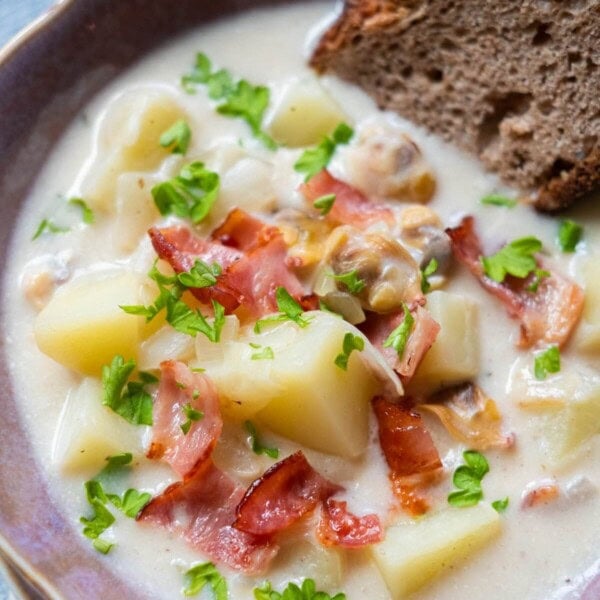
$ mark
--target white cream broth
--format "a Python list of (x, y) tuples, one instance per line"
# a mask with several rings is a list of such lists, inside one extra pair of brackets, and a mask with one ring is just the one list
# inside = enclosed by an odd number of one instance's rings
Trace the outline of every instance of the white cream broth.
[[(60, 197), (83, 196), (91, 171), (102, 160), (95, 142), (108, 107), (119, 97), (156, 89), (172, 96), (189, 114), (194, 137), (186, 158), (206, 155), (207, 148), (222, 147), (205, 162), (216, 171), (229, 160), (227, 154), (245, 151), (272, 164), (272, 179), (280, 206), (299, 207), (303, 202), (296, 189), (303, 178), (291, 168), (302, 150), (279, 150), (274, 156), (251, 138), (245, 123), (216, 115), (201, 86), (194, 96), (183, 93), (178, 78), (190, 69), (197, 51), (206, 52), (216, 65), (252, 82), (270, 86), (275, 101), (292, 77), (311, 76), (306, 64), (308, 33), (334, 9), (329, 3), (255, 11), (195, 31), (155, 51), (112, 83), (76, 118), (41, 172), (16, 228), (11, 255), (7, 263), (3, 323), (19, 405), (37, 458), (47, 472), (50, 490), (78, 531), (80, 516), (90, 514), (82, 484), (96, 472), (67, 473), (52, 460), (55, 429), (68, 394), (80, 384), (81, 376), (50, 359), (37, 348), (32, 328), (39, 308), (23, 297), (33, 275), (50, 272), (58, 285), (84, 274), (120, 266), (145, 274), (155, 257), (149, 241), (140, 232), (139, 245), (124, 249), (110, 219), (98, 211), (95, 225), (82, 225), (77, 208), (67, 207)], [(579, 452), (560, 464), (547, 460), (538, 416), (517, 406), (510, 377), (518, 379), (518, 365), (532, 365), (534, 353), (515, 349), (519, 327), (464, 269), (454, 268), (443, 289), (473, 298), (479, 307), (480, 375), (477, 382), (498, 404), (506, 431), (516, 433), (516, 445), (510, 450), (484, 452), (491, 466), (482, 484), (487, 502), (508, 496), (511, 504), (501, 518), (502, 532), (495, 539), (413, 595), (422, 600), (577, 597), (600, 554), (600, 469), (598, 436), (584, 443)], [(582, 269), (600, 246), (599, 214), (589, 207), (577, 210), (574, 218), (585, 225), (584, 241), (574, 254), (561, 254), (555, 244), (557, 221), (522, 205), (510, 209), (479, 204), (481, 196), (504, 189), (471, 159), (394, 115), (381, 113), (361, 91), (328, 76), (321, 82), (357, 130), (369, 122), (399, 127), (416, 141), (436, 177), (437, 191), (429, 206), (440, 215), (445, 225), (454, 225), (463, 214), (473, 214), (485, 247), (491, 252), (506, 241), (531, 234), (539, 237), (557, 269), (583, 283)], [(265, 577), (249, 578), (223, 568), (232, 598), (252, 598), (252, 588), (268, 578), (278, 591), (288, 582), (313, 577), (319, 589), (344, 592), (349, 599), (381, 600), (392, 597), (366, 551), (325, 550), (313, 539), (315, 517), (296, 535), (283, 537), (282, 550)], [(161, 528), (144, 526), (122, 516), (103, 537), (116, 543), (109, 554), (96, 557), (139, 586), (141, 593), (154, 598), (178, 598), (183, 584), (182, 572), (206, 558)], [(321, 473), (345, 486), (350, 509), (359, 514), (374, 512), (385, 516), (393, 500), (373, 421), (370, 444), (364, 456), (351, 461), (305, 449), (308, 459)], [(232, 475), (247, 484), (274, 462), (249, 453), (235, 464), (246, 437), (233, 434), (233, 424), (224, 430), (229, 442), (217, 448), (215, 462), (234, 469)], [(438, 423), (426, 416), (448, 476), (435, 492), (434, 510), (444, 508), (453, 470), (460, 462), (463, 449)], [(127, 485), (156, 494), (177, 479), (169, 467), (139, 458)], [(529, 484), (554, 477), (561, 490), (558, 500), (523, 510), (520, 497)], [(581, 354), (573, 343), (561, 352), (563, 367), (593, 374), (594, 356)], [(149, 185), (178, 171), (181, 159), (166, 158), (159, 171), (139, 175)], [(42, 218), (71, 226), (68, 233), (31, 238)], [(350, 177), (345, 160), (348, 149), (340, 149), (330, 168), (342, 179)], [(263, 437), (279, 447), (283, 457), (297, 449), (299, 445), (267, 432)], [(204, 230), (209, 232), (222, 216), (217, 205)]]

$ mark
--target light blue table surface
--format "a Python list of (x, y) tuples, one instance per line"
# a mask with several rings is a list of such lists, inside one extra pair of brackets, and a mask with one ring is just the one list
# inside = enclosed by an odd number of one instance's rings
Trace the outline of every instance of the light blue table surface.
[[(44, 12), (47, 8), (53, 4), (55, 0), (0, 0), (0, 47), (5, 45), (13, 36)], [(9, 590), (0, 573), (0, 600), (12, 600), (16, 597)]]

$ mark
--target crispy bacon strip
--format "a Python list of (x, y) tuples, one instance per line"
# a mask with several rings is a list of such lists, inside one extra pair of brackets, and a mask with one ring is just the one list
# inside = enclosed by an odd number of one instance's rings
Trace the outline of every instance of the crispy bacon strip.
[(371, 342), (383, 355), (388, 363), (401, 377), (404, 385), (411, 379), (420, 363), (435, 340), (440, 329), (439, 325), (425, 308), (418, 306), (411, 313), (414, 319), (414, 326), (400, 359), (394, 348), (390, 347), (384, 347), (384, 343), (394, 329), (402, 322), (404, 315), (403, 311), (381, 315), (374, 313), (369, 314), (366, 322), (359, 327)]
[(269, 538), (252, 535), (231, 526), (234, 519), (236, 507), (245, 491), (207, 459), (191, 478), (168, 487), (161, 495), (156, 497), (143, 509), (138, 517), (138, 521), (163, 527), (182, 536), (195, 548), (215, 561), (250, 575), (257, 575), (265, 572), (279, 547)]
[(481, 388), (471, 383), (466, 383), (441, 391), (430, 398), (427, 404), (421, 404), (420, 407), (436, 415), (451, 435), (456, 439), (474, 449), (482, 451), (492, 447), (504, 449), (512, 447), (515, 440), (514, 433), (506, 434), (501, 430), (502, 418), (496, 404), (491, 398), (487, 397)]
[(346, 548), (357, 548), (383, 541), (383, 529), (379, 517), (375, 514), (369, 514), (359, 517), (349, 512), (345, 501), (338, 501), (330, 498), (323, 504), (321, 519), (317, 529), (317, 537), (324, 546), (338, 546)]
[[(210, 379), (199, 373), (194, 373), (183, 363), (171, 360), (161, 363), (161, 375), (159, 388), (154, 401), (152, 439), (147, 456), (152, 459), (163, 458), (182, 477), (189, 477), (210, 455), (222, 431), (222, 421), (216, 389)], [(192, 409), (199, 411), (204, 415), (200, 420), (192, 421), (187, 435), (180, 427), (187, 420), (183, 408), (189, 404)]]
[(537, 482), (533, 482), (527, 486), (522, 495), (521, 502), (521, 507), (525, 509), (528, 508), (532, 508), (541, 505), (545, 505), (558, 499), (560, 494), (560, 490), (555, 480), (551, 479), (547, 479)]
[(234, 528), (256, 535), (267, 536), (283, 530), (314, 509), (317, 505), (342, 489), (341, 487), (322, 477), (308, 462), (302, 452), (298, 451), (272, 466), (259, 478), (252, 483), (237, 507)]
[(474, 230), (474, 219), (469, 215), (462, 220), (459, 226), (445, 230), (451, 239), (453, 252), (456, 258), (471, 271), (483, 287), (502, 301), (510, 317), (519, 320), (521, 326), (520, 347), (529, 347), (539, 342), (552, 343), (562, 346), (568, 339), (579, 319), (583, 308), (584, 294), (580, 287), (562, 275), (552, 272), (550, 276), (542, 279), (536, 292), (526, 290), (533, 280), (533, 274), (524, 280), (509, 276), (500, 284), (485, 275), (481, 261), (482, 253), (480, 240)]
[(228, 247), (234, 248), (242, 252), (248, 251), (260, 245), (261, 241), (279, 234), (278, 228), (273, 226), (269, 226), (240, 209), (235, 208), (228, 213), (224, 222), (210, 234), (212, 239)]
[(393, 490), (403, 506), (413, 514), (421, 514), (427, 510), (428, 505), (417, 493), (418, 489), (427, 485), (436, 478), (443, 466), (430, 434), (426, 429), (420, 416), (415, 412), (399, 404), (391, 402), (382, 397), (375, 397), (372, 403), (378, 423), (380, 444), (387, 463), (390, 468), (390, 478)]
[(363, 229), (374, 223), (383, 221), (391, 225), (395, 222), (394, 213), (390, 208), (384, 205), (370, 200), (359, 191), (346, 183), (335, 178), (325, 169), (301, 186), (300, 191), (310, 203), (325, 195), (335, 194), (336, 198), (332, 208), (326, 218), (339, 224), (353, 225), (358, 228)]

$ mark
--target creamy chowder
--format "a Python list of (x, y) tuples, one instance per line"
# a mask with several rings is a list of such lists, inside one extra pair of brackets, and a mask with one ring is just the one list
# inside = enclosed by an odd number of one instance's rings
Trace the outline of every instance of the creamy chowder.
[[(93, 554), (139, 586), (141, 596), (172, 598), (206, 585), (198, 597), (268, 598), (267, 592), (313, 579), (317, 589), (355, 599), (419, 598), (426, 599), (579, 598), (598, 570), (600, 527), (600, 376), (595, 365), (600, 349), (599, 213), (593, 205), (574, 210), (568, 220), (538, 214), (468, 157), (396, 116), (379, 111), (366, 95), (331, 76), (318, 79), (306, 66), (309, 44), (333, 6), (313, 4), (254, 11), (197, 30), (154, 52), (111, 84), (72, 123), (41, 174), (21, 215), (7, 264), (4, 327), (19, 404), (39, 462), (46, 468), (50, 489)], [(467, 215), (482, 246), (476, 246)]]

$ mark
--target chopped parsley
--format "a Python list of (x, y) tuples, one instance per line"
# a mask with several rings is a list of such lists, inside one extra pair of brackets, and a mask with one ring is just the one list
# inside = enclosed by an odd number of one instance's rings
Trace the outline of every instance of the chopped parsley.
[(489, 194), (480, 199), (480, 203), (486, 205), (500, 206), (510, 208), (514, 208), (517, 204), (517, 200), (500, 194)]
[(428, 279), (431, 276), (437, 271), (438, 267), (438, 261), (433, 257), (429, 262), (421, 271), (421, 289), (423, 293), (427, 293), (431, 290), (431, 285)]
[(95, 217), (93, 212), (84, 199), (77, 197), (73, 197), (68, 200), (68, 204), (79, 207), (82, 212), (82, 219), (84, 223), (90, 225), (94, 223)]
[(318, 146), (305, 150), (293, 166), (297, 172), (305, 174), (305, 181), (309, 180), (315, 175), (327, 167), (333, 156), (338, 145), (344, 145), (348, 143), (354, 134), (353, 129), (347, 124), (342, 122), (337, 126), (332, 135), (332, 137), (326, 136)]
[(562, 220), (559, 225), (557, 241), (559, 246), (564, 253), (571, 253), (575, 251), (577, 245), (581, 239), (583, 232), (583, 227), (571, 220)]
[(217, 277), (221, 274), (222, 270), (220, 265), (216, 263), (209, 265), (198, 259), (197, 259), (189, 272), (184, 272), (177, 275), (178, 281), (183, 285), (189, 288), (203, 288), (212, 286), (217, 283)]
[(267, 148), (276, 149), (276, 144), (262, 129), (262, 121), (270, 100), (270, 93), (268, 88), (264, 86), (255, 86), (245, 80), (234, 81), (232, 75), (226, 70), (222, 69), (214, 71), (210, 60), (205, 54), (198, 52), (193, 70), (182, 78), (181, 84), (188, 93), (195, 93), (196, 85), (206, 85), (209, 97), (218, 102), (216, 109), (218, 113), (226, 116), (240, 118), (248, 124), (254, 136), (262, 142)]
[(329, 277), (343, 284), (351, 294), (356, 295), (363, 291), (365, 287), (365, 281), (357, 276), (358, 271), (355, 268), (354, 270), (347, 272), (339, 274), (333, 274), (326, 275)]
[(335, 365), (347, 372), (349, 358), (353, 350), (360, 351), (364, 350), (364, 338), (349, 332), (344, 335), (341, 353), (337, 355), (334, 361)]
[(489, 277), (495, 281), (503, 282), (507, 274), (523, 279), (538, 268), (534, 254), (542, 249), (542, 244), (540, 240), (532, 236), (528, 236), (513, 241), (506, 245), (493, 255), (481, 259), (485, 273)]
[(161, 215), (173, 214), (182, 218), (189, 218), (195, 224), (199, 223), (208, 215), (218, 196), (220, 185), (220, 179), (218, 173), (207, 170), (202, 162), (197, 161), (184, 166), (178, 175), (153, 187), (151, 191), (155, 203)]
[(482, 479), (489, 470), (489, 465), (485, 457), (477, 451), (472, 450), (468, 450), (463, 453), (463, 457), (466, 464), (459, 466), (454, 473), (453, 478), (453, 484), (458, 489), (450, 493), (448, 497), (449, 504), (456, 507), (466, 507), (476, 505), (483, 497), (483, 492), (481, 486)]
[(127, 381), (136, 365), (133, 359), (125, 362), (121, 355), (116, 355), (110, 365), (103, 365), (102, 372), (103, 398), (102, 403), (110, 408), (133, 425), (152, 425), (152, 399), (150, 395), (145, 389), (146, 384), (142, 381)]
[(300, 587), (291, 581), (281, 593), (273, 590), (270, 582), (266, 581), (259, 587), (253, 590), (255, 600), (345, 600), (346, 597), (344, 593), (338, 593), (332, 596), (325, 592), (316, 590), (316, 585), (313, 579), (305, 579)]
[(182, 591), (183, 595), (188, 596), (193, 596), (201, 592), (203, 588), (207, 585), (211, 588), (214, 600), (228, 600), (228, 590), (225, 578), (221, 575), (212, 562), (206, 562), (194, 566), (185, 572), (186, 585)]
[(406, 304), (403, 303), (403, 309), (404, 313), (402, 322), (392, 331), (384, 342), (383, 347), (392, 347), (396, 352), (400, 360), (403, 354), (409, 337), (414, 325), (414, 318), (410, 312)]
[(278, 448), (265, 446), (260, 440), (255, 425), (249, 420), (245, 420), (244, 426), (250, 437), (251, 447), (254, 453), (258, 455), (263, 454), (275, 459), (279, 457), (279, 452)]
[(48, 219), (43, 219), (32, 237), (32, 241), (38, 239), (43, 233), (48, 232), (54, 234), (66, 233), (71, 229), (70, 228), (57, 225)]
[(255, 333), (260, 333), (264, 324), (289, 320), (294, 322), (301, 328), (308, 326), (310, 319), (304, 316), (304, 311), (300, 305), (289, 293), (284, 287), (281, 286), (276, 289), (276, 301), (280, 314), (267, 317), (256, 322), (254, 329)]
[(540, 268), (536, 268), (533, 274), (533, 278), (530, 284), (526, 288), (526, 290), (532, 293), (537, 293), (541, 281), (552, 274), (548, 271)]
[(509, 499), (510, 498), (506, 497), (504, 499), (500, 499), (492, 502), (491, 505), (498, 513), (502, 513), (505, 512), (509, 504)]
[(272, 347), (268, 346), (263, 347), (259, 344), (254, 343), (250, 342), (249, 344), (251, 348), (252, 348), (258, 351), (251, 354), (251, 360), (262, 360), (266, 359), (270, 360), (274, 359), (274, 353)]
[[(93, 515), (89, 518), (85, 517), (80, 517), (80, 521), (84, 526), (82, 532), (84, 536), (92, 540), (94, 548), (103, 554), (107, 554), (114, 545), (102, 539), (99, 536), (114, 523), (115, 518), (111, 512), (105, 506), (103, 501), (95, 495), (93, 496), (88, 492), (88, 501), (93, 511)], [(87, 491), (87, 482), (86, 485), (86, 493)]]
[(180, 154), (184, 155), (187, 151), (191, 138), (191, 130), (188, 124), (185, 120), (181, 119), (177, 121), (160, 136), (159, 145), (165, 148), (171, 148), (172, 154)]
[(179, 426), (186, 436), (191, 428), (192, 422), (196, 422), (200, 420), (204, 417), (204, 412), (200, 411), (193, 408), (189, 402), (182, 408), (186, 421)]
[(534, 361), (534, 374), (536, 379), (540, 380), (544, 380), (549, 373), (556, 373), (560, 371), (560, 354), (558, 346), (550, 346), (550, 347), (536, 355)]
[(336, 195), (332, 193), (321, 196), (314, 201), (313, 205), (315, 209), (320, 210), (321, 215), (324, 216), (328, 214), (331, 210), (333, 206), (336, 199)]

